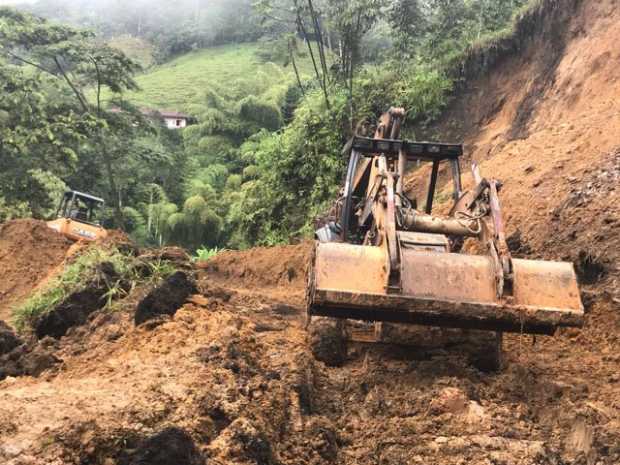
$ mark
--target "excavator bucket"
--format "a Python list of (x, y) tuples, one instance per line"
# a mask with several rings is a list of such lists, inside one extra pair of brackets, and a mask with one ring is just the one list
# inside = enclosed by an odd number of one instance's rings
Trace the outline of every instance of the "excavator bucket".
[(331, 242), (317, 243), (309, 285), (309, 314), (344, 319), (402, 323), (455, 328), (552, 335), (560, 327), (582, 327), (584, 315), (573, 265), (569, 263), (513, 259), (513, 284), (512, 295), (498, 298), (493, 262), (490, 257), (446, 252), (433, 249), (432, 244), (426, 250), (401, 248), (400, 257), (400, 288), (386, 287), (389, 258), (384, 247)]

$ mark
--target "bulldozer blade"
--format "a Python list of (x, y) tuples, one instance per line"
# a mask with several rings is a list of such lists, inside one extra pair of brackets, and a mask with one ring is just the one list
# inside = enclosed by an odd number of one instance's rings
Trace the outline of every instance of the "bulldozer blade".
[(381, 321), (456, 328), (553, 335), (559, 327), (583, 327), (584, 314), (573, 266), (569, 263), (513, 259), (514, 277), (513, 296), (501, 298), (497, 297), (493, 264), (490, 257), (403, 249), (401, 255), (401, 292), (386, 291), (388, 259), (382, 247), (365, 246), (337, 243), (318, 243), (315, 250), (314, 265), (310, 275), (308, 311), (310, 315), (316, 315), (368, 321)]

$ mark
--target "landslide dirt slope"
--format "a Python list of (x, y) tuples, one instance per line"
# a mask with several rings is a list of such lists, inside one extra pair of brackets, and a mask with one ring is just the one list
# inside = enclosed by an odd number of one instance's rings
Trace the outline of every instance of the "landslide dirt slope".
[(72, 243), (63, 236), (48, 228), (44, 222), (35, 220), (26, 219), (12, 221), (0, 224), (0, 320), (7, 320), (10, 316), (10, 306), (28, 294), (58, 266), (62, 263)]
[[(329, 368), (311, 358), (305, 338), (303, 307), (305, 261), (311, 244), (225, 253), (197, 271), (199, 292), (172, 317), (136, 327), (132, 321), (136, 306), (127, 305), (112, 313), (100, 313), (49, 346), (63, 363), (38, 378), (9, 378), (0, 383), (0, 462), (11, 464), (198, 464), (398, 464), (617, 465), (620, 461), (620, 312), (618, 308), (618, 194), (620, 130), (620, 67), (620, 6), (617, 1), (545, 1), (550, 6), (520, 54), (503, 57), (487, 77), (474, 80), (454, 102), (437, 130), (465, 137), (471, 158), (480, 162), (484, 173), (504, 180), (502, 198), (515, 255), (575, 260), (584, 283), (587, 323), (583, 331), (565, 331), (555, 338), (507, 337), (507, 368), (499, 374), (482, 373), (470, 365), (459, 346), (428, 350), (382, 345), (352, 344), (344, 368)], [(415, 191), (416, 175), (408, 180)], [(469, 122), (455, 127), (453, 121)]]
[[(494, 67), (469, 82), (428, 136), (464, 141), (466, 153), (465, 186), (471, 186), (470, 161), (480, 164), (483, 175), (499, 179), (504, 183), (501, 198), (509, 234), (514, 234), (516, 251), (529, 256), (572, 261), (578, 264), (587, 284), (606, 275), (608, 291), (620, 298), (618, 258), (620, 254), (620, 78), (618, 70), (620, 63), (620, 3), (616, 0), (546, 0), (541, 3), (549, 6), (531, 20), (529, 29), (524, 27), (519, 45), (523, 51), (496, 60)], [(409, 189), (417, 193), (425, 186), (418, 174), (408, 180)]]

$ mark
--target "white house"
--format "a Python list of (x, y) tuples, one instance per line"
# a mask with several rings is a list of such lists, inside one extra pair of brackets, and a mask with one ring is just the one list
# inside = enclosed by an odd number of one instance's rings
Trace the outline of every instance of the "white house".
[[(175, 111), (145, 108), (141, 108), (140, 111), (144, 116), (153, 119), (159, 119), (170, 129), (180, 129), (184, 128), (190, 124), (195, 123), (195, 119), (188, 115)], [(121, 109), (117, 107), (112, 107), (109, 111), (113, 113), (122, 113)]]
[(159, 113), (163, 119), (166, 126), (170, 129), (178, 129), (185, 128), (188, 124), (190, 120), (190, 116), (179, 112), (162, 110), (157, 110), (157, 113)]

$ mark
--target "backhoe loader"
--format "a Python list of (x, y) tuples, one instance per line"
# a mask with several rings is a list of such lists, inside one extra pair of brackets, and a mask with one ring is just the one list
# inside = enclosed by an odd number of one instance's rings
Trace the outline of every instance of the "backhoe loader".
[[(498, 369), (501, 364), (501, 333), (506, 332), (551, 335), (560, 327), (581, 327), (585, 318), (575, 273), (571, 263), (516, 259), (512, 257), (506, 239), (498, 194), (502, 185), (498, 181), (482, 177), (476, 164), (471, 167), (475, 186), (466, 192), (462, 189), (460, 159), (463, 154), (463, 145), (406, 141), (398, 138), (405, 113), (402, 108), (392, 108), (380, 118), (374, 137), (354, 136), (345, 147), (349, 160), (344, 187), (326, 224), (315, 232), (317, 239), (308, 275), (307, 298), (308, 322), (315, 356), (341, 363), (346, 353), (345, 320), (376, 322), (375, 329), (380, 338), (382, 324), (406, 324), (459, 329), (472, 334), (492, 334), (496, 352), (493, 356)], [(419, 163), (430, 163), (430, 178), (425, 204), (421, 210), (404, 192), (404, 178), (408, 161)], [(448, 216), (433, 215), (433, 206), (441, 167), (451, 176), (452, 205)], [(463, 243), (468, 237), (477, 240), (484, 255), (463, 254)]]

